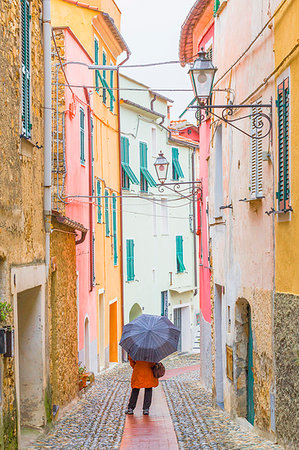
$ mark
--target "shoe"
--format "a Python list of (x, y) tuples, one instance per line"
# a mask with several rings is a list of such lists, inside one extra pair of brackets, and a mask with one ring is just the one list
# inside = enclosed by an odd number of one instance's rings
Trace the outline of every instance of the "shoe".
[(129, 408), (126, 410), (125, 409), (125, 414), (129, 415), (133, 415), (134, 413), (133, 409)]
[(143, 415), (149, 415), (149, 409), (144, 409), (143, 411)]

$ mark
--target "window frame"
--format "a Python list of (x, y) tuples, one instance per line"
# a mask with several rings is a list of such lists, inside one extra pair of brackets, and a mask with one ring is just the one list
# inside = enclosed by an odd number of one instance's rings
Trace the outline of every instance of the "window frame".
[(127, 275), (127, 282), (134, 281), (135, 279), (135, 263), (134, 259), (135, 255), (134, 254), (134, 250), (135, 244), (133, 239), (126, 239), (126, 247)]
[[(21, 0), (21, 100), (22, 110), (21, 116), (22, 136), (28, 139), (31, 138), (32, 133), (31, 112), (31, 103), (32, 99), (31, 92), (31, 6), (29, 0)], [(23, 22), (22, 15), (24, 15), (24, 24)], [(23, 53), (24, 55), (24, 61), (23, 58)]]

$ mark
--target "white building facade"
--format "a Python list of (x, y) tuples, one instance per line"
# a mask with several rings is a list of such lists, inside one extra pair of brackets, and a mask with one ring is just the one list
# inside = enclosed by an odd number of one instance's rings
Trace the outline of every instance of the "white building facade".
[(124, 283), (124, 323), (128, 323), (142, 313), (165, 315), (182, 331), (179, 350), (187, 353), (199, 347), (197, 321), (199, 310), (199, 304), (197, 282), (196, 244), (194, 198), (190, 185), (181, 185), (185, 198), (165, 187), (159, 190), (154, 164), (159, 152), (162, 151), (169, 163), (168, 182), (190, 182), (196, 171), (195, 164), (197, 158), (198, 144), (190, 139), (183, 139), (179, 136), (171, 136), (167, 127), (168, 99), (153, 92), (145, 86), (125, 76), (120, 76), (121, 95), (120, 106), (122, 169), (122, 196)]

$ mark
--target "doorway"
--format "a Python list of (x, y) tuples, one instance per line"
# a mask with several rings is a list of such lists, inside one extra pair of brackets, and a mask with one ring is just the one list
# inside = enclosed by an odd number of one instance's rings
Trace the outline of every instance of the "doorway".
[(223, 346), (222, 341), (222, 286), (215, 284), (214, 308), (215, 316), (215, 340), (216, 356), (215, 361), (216, 371), (216, 398), (217, 404), (224, 409), (223, 377), (223, 354), (222, 350)]
[[(181, 308), (176, 308), (173, 310), (174, 316), (174, 325), (180, 330), (182, 330), (182, 323)], [(180, 337), (178, 343), (178, 351), (181, 351), (182, 349), (182, 334), (181, 332)]]
[(117, 300), (113, 301), (115, 302), (110, 303), (109, 308), (109, 361), (112, 362), (118, 362), (118, 352), (117, 331)]
[(142, 314), (142, 310), (139, 304), (137, 303), (135, 303), (130, 310), (129, 315), (129, 322), (130, 322), (138, 317)]
[(89, 321), (88, 317), (85, 318), (84, 327), (84, 364), (86, 367), (87, 371), (91, 370), (90, 369), (90, 338), (89, 325)]
[(40, 286), (17, 293), (17, 300), (18, 342), (19, 388), (19, 394), (20, 408), (19, 406), (21, 428), (39, 428), (44, 426), (43, 378), (43, 338), (42, 315), (42, 296)]

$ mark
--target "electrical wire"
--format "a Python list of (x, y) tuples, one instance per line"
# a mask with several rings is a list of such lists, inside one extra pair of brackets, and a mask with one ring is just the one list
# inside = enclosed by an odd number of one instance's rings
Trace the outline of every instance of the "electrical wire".
[[(170, 89), (162, 88), (156, 89), (152, 88), (148, 87), (150, 88), (108, 88), (112, 91), (142, 91), (149, 92), (147, 91), (160, 92), (193, 92), (193, 90), (191, 89), (174, 88)], [(107, 91), (107, 88), (102, 86), (89, 85), (71, 84), (59, 83), (58, 82), (59, 86), (63, 86), (71, 88), (84, 88), (84, 87), (88, 89), (106, 89)], [(55, 85), (54, 81), (52, 84)]]

